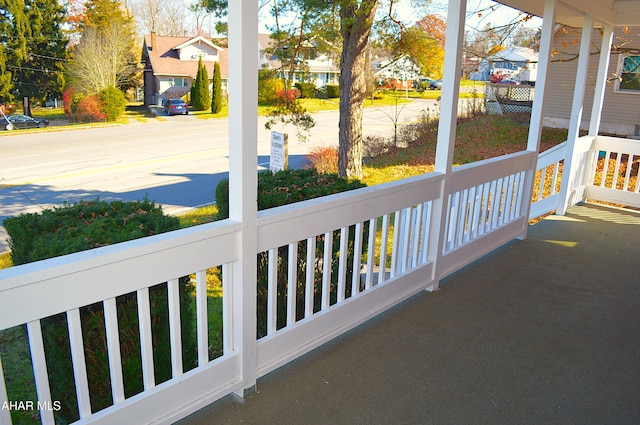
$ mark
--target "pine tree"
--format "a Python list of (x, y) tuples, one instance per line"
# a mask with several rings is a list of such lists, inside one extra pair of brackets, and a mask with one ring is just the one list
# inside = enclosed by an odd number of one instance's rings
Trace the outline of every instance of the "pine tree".
[(0, 0), (0, 103), (11, 102), (24, 96), (44, 100), (48, 97), (59, 96), (64, 82), (62, 77), (63, 65), (66, 58), (67, 39), (63, 36), (61, 27), (64, 20), (64, 7), (55, 0)]
[(208, 110), (211, 105), (211, 99), (209, 89), (209, 84), (208, 73), (200, 57), (198, 64), (198, 69), (195, 81), (193, 83), (191, 90), (191, 105), (193, 110), (201, 111), (202, 110)]
[(211, 110), (213, 114), (219, 113), (222, 109), (222, 89), (221, 78), (220, 67), (217, 61), (214, 66), (213, 85), (213, 89)]

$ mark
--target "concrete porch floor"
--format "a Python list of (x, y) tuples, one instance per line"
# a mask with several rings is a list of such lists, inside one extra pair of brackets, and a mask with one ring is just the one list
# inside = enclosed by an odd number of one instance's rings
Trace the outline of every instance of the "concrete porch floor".
[(640, 212), (586, 203), (571, 208), (565, 217), (552, 216), (529, 228), (528, 239), (510, 243), (442, 281), (439, 291), (418, 295), (257, 381), (257, 391), (243, 400), (233, 396), (223, 398), (177, 423), (184, 425), (209, 424), (527, 424), (640, 424)]

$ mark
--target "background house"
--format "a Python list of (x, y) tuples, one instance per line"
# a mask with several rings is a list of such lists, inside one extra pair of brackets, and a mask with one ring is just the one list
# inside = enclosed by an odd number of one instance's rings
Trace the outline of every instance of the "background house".
[(421, 74), (420, 68), (410, 56), (406, 55), (390, 58), (382, 56), (373, 58), (371, 62), (371, 66), (373, 74), (376, 79), (378, 86), (383, 86), (395, 89), (402, 89), (411, 88), (411, 84), (407, 87), (408, 83), (419, 78)]
[(477, 72), (472, 73), (470, 79), (480, 81), (488, 81), (492, 75), (499, 75), (507, 77), (523, 83), (531, 82), (535, 82), (537, 74), (538, 53), (532, 49), (523, 47), (508, 47), (480, 61)]
[[(322, 87), (328, 84), (338, 84), (339, 74), (340, 72), (338, 63), (331, 56), (324, 53), (320, 53), (314, 44), (312, 39), (304, 45), (301, 54), (302, 65), (298, 64), (292, 76), (288, 77), (293, 84), (300, 82), (309, 82), (314, 84), (318, 87)], [(276, 53), (273, 53), (274, 44), (273, 40), (269, 34), (258, 34), (259, 64), (261, 69), (267, 69), (275, 70), (289, 74), (289, 70), (284, 68), (282, 62)]]
[(223, 93), (227, 90), (228, 69), (227, 50), (215, 44), (210, 40), (202, 36), (190, 37), (159, 36), (153, 32), (144, 38), (141, 61), (144, 66), (144, 105), (156, 105), (164, 99), (171, 99), (182, 98), (190, 92), (192, 83), (197, 74), (199, 58), (201, 58), (207, 69), (208, 75), (212, 81), (214, 70), (214, 65), (217, 61), (220, 65)]
[[(608, 79), (605, 90), (600, 129), (604, 133), (640, 138), (640, 27), (615, 27), (613, 45), (607, 73)], [(582, 31), (578, 28), (562, 28), (555, 33), (554, 43), (555, 57), (551, 60), (549, 84), (545, 111), (545, 125), (560, 128), (567, 128), (569, 124), (571, 105), (578, 63), (579, 42)], [(599, 51), (602, 40), (602, 33), (600, 29), (593, 29), (588, 72), (583, 110), (588, 111), (592, 107), (597, 78)], [(581, 128), (586, 130), (589, 126), (589, 114), (583, 114)]]

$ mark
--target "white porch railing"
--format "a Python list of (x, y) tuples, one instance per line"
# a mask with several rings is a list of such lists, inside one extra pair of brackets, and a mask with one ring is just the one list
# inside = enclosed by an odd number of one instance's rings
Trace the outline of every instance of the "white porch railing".
[(529, 218), (533, 219), (554, 211), (557, 207), (559, 201), (560, 185), (560, 179), (562, 172), (562, 165), (565, 157), (566, 147), (566, 141), (541, 153), (538, 158), (537, 164), (535, 185), (530, 212)]
[[(258, 311), (239, 311), (240, 302), (231, 298), (237, 284), (232, 267), (240, 258), (241, 225), (227, 220), (7, 269), (0, 272), (0, 334), (8, 329), (25, 329), (37, 398), (30, 407), (39, 413), (43, 424), (55, 423), (56, 409), (61, 403), (79, 419), (77, 423), (113, 423), (126, 417), (126, 423), (168, 423), (184, 416), (225, 395), (243, 390), (242, 354), (255, 356), (256, 376), (262, 376), (422, 290), (436, 288), (440, 278), (455, 271), (511, 239), (521, 236), (526, 227), (524, 185), (537, 160), (542, 180), (551, 179), (551, 190), (543, 190), (543, 182), (533, 204), (532, 215), (553, 210), (559, 202), (556, 188), (564, 150), (562, 146), (538, 155), (522, 152), (455, 168), (447, 185), (444, 175), (435, 173), (259, 212), (256, 256), (262, 261), (257, 278), (262, 280), (258, 294)], [(634, 183), (640, 151), (637, 142), (597, 137), (589, 151), (593, 160), (586, 169), (586, 196), (640, 206), (638, 184)], [(96, 336), (84, 333), (80, 310), (97, 303), (105, 329), (104, 344), (112, 403), (98, 412), (92, 404), (87, 359), (87, 341)], [(75, 393), (60, 401), (51, 393), (51, 368), (43, 340), (42, 319), (64, 313)], [(123, 373), (122, 340), (117, 300), (125, 294), (135, 299), (143, 390), (135, 395), (128, 394)], [(195, 284), (193, 299), (195, 347), (197, 362), (185, 365), (180, 278), (190, 275)], [(170, 375), (162, 382), (156, 382), (157, 365), (153, 358), (157, 335), (152, 320), (160, 314), (169, 323)], [(14, 371), (3, 370), (0, 358), (0, 424), (11, 424), (10, 407), (22, 408), (7, 388)], [(240, 353), (233, 338), (240, 323), (257, 323), (248, 317), (259, 317), (255, 343)], [(221, 270), (221, 313), (208, 308), (207, 271)], [(222, 349), (218, 357), (210, 355), (212, 314), (217, 316)], [(159, 286), (168, 295), (165, 307), (151, 306), (149, 293)], [(432, 229), (438, 204), (447, 212), (441, 229)], [(597, 168), (598, 151), (610, 160), (602, 171)], [(616, 185), (608, 185), (601, 176), (619, 175)], [(450, 193), (442, 193), (442, 187), (450, 187)], [(442, 240), (430, 240), (435, 234)]]
[[(585, 161), (593, 166), (586, 169), (584, 184), (584, 193), (586, 198), (640, 208), (640, 185), (638, 181), (638, 169), (640, 165), (640, 141), (633, 139), (625, 139), (601, 136), (597, 136), (592, 142), (589, 138), (581, 138), (583, 144), (591, 145), (589, 150), (591, 157)], [(598, 162), (602, 163), (602, 167), (597, 166)]]

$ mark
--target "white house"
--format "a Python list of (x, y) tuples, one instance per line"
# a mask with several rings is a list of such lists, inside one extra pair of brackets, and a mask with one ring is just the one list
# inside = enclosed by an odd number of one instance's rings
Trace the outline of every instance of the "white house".
[[(291, 78), (293, 85), (297, 82), (309, 82), (314, 83), (318, 88), (330, 84), (338, 84), (339, 75), (340, 71), (338, 62), (329, 55), (323, 53), (319, 53), (311, 41), (305, 45), (302, 57), (304, 61), (304, 72), (298, 68), (293, 74)], [(269, 34), (258, 34), (259, 63), (260, 69), (268, 69), (277, 70), (288, 74), (288, 70), (283, 68), (281, 60), (274, 53), (268, 53), (273, 45), (273, 40)]]
[(390, 58), (376, 58), (371, 61), (372, 71), (377, 81), (382, 84), (395, 80), (394, 87), (401, 88), (407, 88), (406, 84), (410, 81), (416, 80), (421, 74), (420, 68), (410, 56), (406, 55)]

